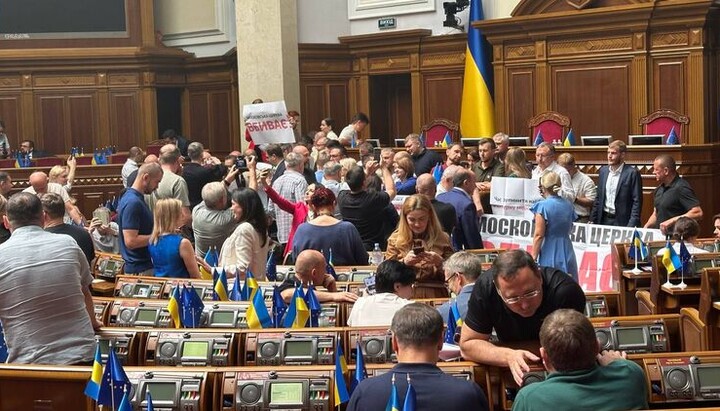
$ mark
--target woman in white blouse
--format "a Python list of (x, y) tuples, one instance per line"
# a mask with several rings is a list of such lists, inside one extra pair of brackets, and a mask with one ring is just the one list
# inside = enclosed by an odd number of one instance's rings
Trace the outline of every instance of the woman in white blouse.
[(239, 224), (232, 234), (224, 241), (220, 254), (219, 266), (225, 267), (228, 277), (234, 277), (236, 272), (242, 279), (249, 268), (257, 280), (264, 280), (266, 276), (266, 261), (270, 240), (267, 233), (267, 218), (260, 198), (254, 190), (242, 188), (232, 193), (232, 203), (231, 208), (236, 220)]

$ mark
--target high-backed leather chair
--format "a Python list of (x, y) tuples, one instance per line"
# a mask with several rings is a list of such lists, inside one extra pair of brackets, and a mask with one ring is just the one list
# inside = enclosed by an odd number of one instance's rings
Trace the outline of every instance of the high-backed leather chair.
[(639, 122), (644, 134), (661, 134), (665, 136), (662, 142), (666, 142), (669, 134), (673, 128), (680, 144), (687, 142), (685, 136), (687, 126), (689, 122), (689, 118), (673, 110), (667, 109), (660, 109), (649, 114), (641, 118)]
[(460, 140), (459, 124), (446, 119), (435, 119), (421, 128), (421, 133), (424, 137), (426, 147), (431, 147), (435, 146), (436, 142), (441, 143), (448, 131), (453, 142), (459, 142)]
[(547, 112), (541, 113), (528, 120), (528, 126), (530, 134), (531, 143), (535, 146), (535, 140), (538, 132), (540, 132), (544, 142), (551, 143), (556, 140), (562, 141), (567, 134), (570, 127), (571, 122), (569, 117), (554, 111), (549, 111)]

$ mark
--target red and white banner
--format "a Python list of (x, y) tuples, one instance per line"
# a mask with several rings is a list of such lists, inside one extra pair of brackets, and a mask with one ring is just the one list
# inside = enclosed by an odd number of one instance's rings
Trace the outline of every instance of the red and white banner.
[(253, 141), (257, 145), (272, 143), (295, 143), (295, 138), (292, 126), (289, 121), (286, 106), (284, 101), (266, 103), (243, 105), (243, 116), (247, 130), (248, 130)]
[[(584, 291), (607, 291), (615, 289), (612, 278), (611, 244), (619, 242), (627, 243), (631, 241), (634, 228), (599, 225), (593, 224), (575, 223), (570, 237), (573, 245), (579, 269), (579, 282)], [(515, 249), (521, 248), (531, 252), (534, 230), (534, 220), (520, 217), (492, 215), (483, 215), (480, 221), (480, 230), (485, 248)], [(663, 240), (665, 238), (658, 229), (638, 229), (644, 242)]]

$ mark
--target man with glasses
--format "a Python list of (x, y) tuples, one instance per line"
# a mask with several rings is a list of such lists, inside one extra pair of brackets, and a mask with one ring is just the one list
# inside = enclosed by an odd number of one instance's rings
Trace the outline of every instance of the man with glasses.
[(532, 178), (538, 180), (548, 171), (552, 171), (558, 174), (561, 179), (561, 189), (559, 196), (564, 198), (573, 203), (575, 200), (575, 192), (571, 182), (571, 178), (567, 170), (560, 166), (556, 161), (556, 151), (554, 146), (546, 142), (542, 142), (536, 149), (536, 154), (535, 154), (537, 165), (532, 171)]
[(456, 297), (454, 300), (447, 302), (437, 308), (443, 318), (443, 321), (447, 323), (451, 304), (456, 304), (461, 317), (464, 322), (468, 308), (468, 303), (476, 281), (482, 273), (482, 258), (478, 255), (465, 251), (461, 251), (454, 254), (448, 258), (443, 265), (445, 273), (445, 283), (448, 288)]
[(480, 363), (510, 368), (516, 382), (521, 385), (523, 373), (529, 371), (528, 363), (541, 360), (538, 356), (526, 350), (497, 346), (489, 342), (493, 329), (501, 343), (537, 340), (542, 322), (547, 315), (560, 308), (570, 308), (580, 312), (584, 311), (586, 299), (583, 290), (568, 274), (551, 267), (538, 267), (531, 255), (523, 250), (510, 250), (499, 255), (495, 260), (492, 268), (477, 280), (469, 301), (467, 314), (462, 328), (460, 345), (464, 359)]

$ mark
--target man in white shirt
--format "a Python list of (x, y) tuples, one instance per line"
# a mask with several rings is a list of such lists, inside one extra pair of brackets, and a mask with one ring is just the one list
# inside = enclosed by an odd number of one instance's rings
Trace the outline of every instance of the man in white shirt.
[(369, 118), (364, 113), (358, 112), (353, 118), (350, 124), (344, 128), (339, 135), (338, 139), (342, 145), (352, 147), (356, 147), (359, 143), (359, 135), (369, 123)]
[(63, 199), (65, 206), (66, 214), (71, 220), (77, 224), (82, 224), (83, 220), (82, 216), (77, 208), (72, 203), (71, 199), (64, 188), (60, 184), (54, 183), (50, 183), (47, 174), (41, 171), (36, 171), (31, 174), (29, 178), (30, 186), (22, 191), (28, 193), (35, 195), (39, 195), (47, 193), (54, 193), (59, 195)]
[(566, 169), (571, 177), (571, 181), (575, 196), (575, 200), (573, 204), (574, 209), (578, 217), (577, 222), (586, 223), (589, 221), (589, 216), (597, 194), (597, 187), (590, 177), (580, 171), (579, 170), (572, 155), (568, 153), (563, 153), (558, 158), (558, 164), (565, 169)]
[(575, 199), (575, 195), (569, 173), (555, 161), (556, 155), (555, 147), (551, 144), (543, 141), (536, 149), (536, 159), (537, 165), (532, 172), (532, 178), (539, 180), (542, 175), (548, 171), (552, 171), (558, 174), (561, 179), (561, 190), (559, 194), (562, 197), (573, 203)]
[(122, 182), (124, 187), (128, 188), (128, 176), (134, 172), (143, 162), (145, 158), (145, 154), (141, 148), (134, 146), (129, 149), (128, 153), (128, 157), (122, 168), (121, 173)]
[(642, 183), (640, 174), (636, 167), (624, 163), (627, 150), (626, 144), (618, 139), (610, 143), (607, 150), (608, 164), (600, 168), (598, 176), (597, 194), (589, 221), (598, 224), (631, 227), (641, 227), (640, 216), (642, 208)]

